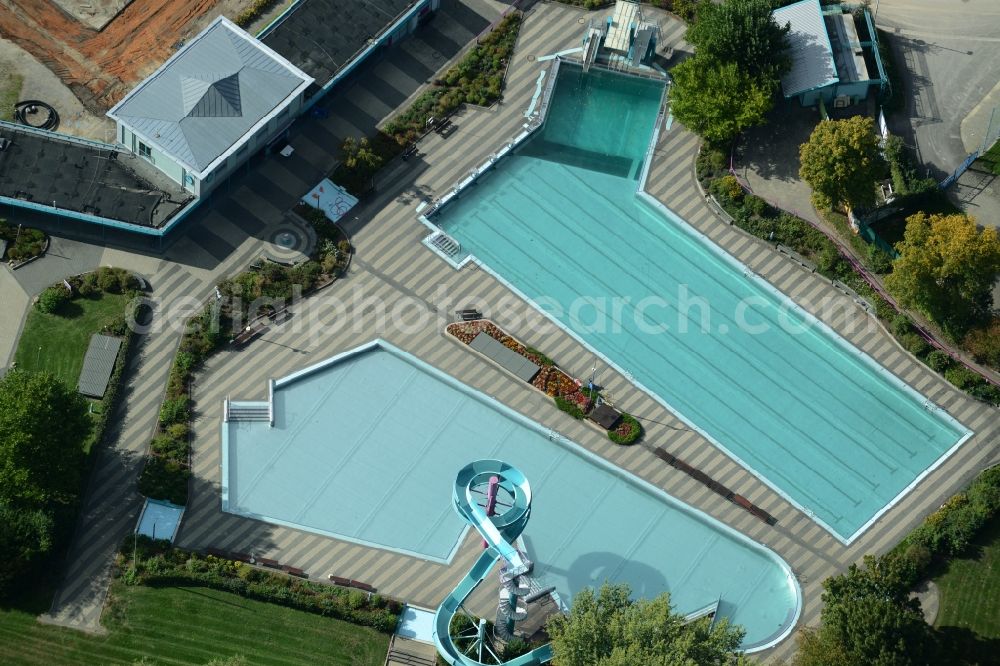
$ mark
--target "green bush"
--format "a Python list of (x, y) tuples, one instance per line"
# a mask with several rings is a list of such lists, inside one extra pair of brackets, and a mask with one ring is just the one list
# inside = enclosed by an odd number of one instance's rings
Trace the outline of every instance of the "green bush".
[(35, 304), (36, 308), (43, 313), (55, 314), (67, 304), (72, 298), (72, 294), (61, 284), (57, 284), (46, 288), (39, 296)]
[(537, 362), (544, 366), (552, 366), (556, 364), (552, 359), (540, 351), (530, 346), (525, 349), (528, 354), (534, 356)]
[(869, 244), (867, 250), (867, 264), (870, 269), (876, 273), (881, 274), (885, 274), (891, 272), (893, 265), (893, 259), (890, 255), (875, 244)]
[(434, 86), (416, 98), (406, 110), (392, 118), (384, 127), (384, 132), (399, 146), (409, 145), (425, 132), (428, 119), (448, 117), (462, 102), (483, 105), (491, 104), (499, 99), (502, 91), (502, 77), (513, 52), (522, 18), (520, 12), (512, 12), (503, 18), (494, 29), (439, 79), (435, 80)]
[(975, 329), (969, 332), (964, 339), (963, 344), (977, 362), (986, 364), (996, 369), (1000, 369), (1000, 317), (995, 317), (989, 325), (984, 327)]
[(585, 415), (582, 409), (575, 403), (560, 396), (555, 396), (554, 399), (555, 403), (559, 409), (567, 413), (576, 419), (582, 419)]
[(950, 383), (963, 390), (979, 384), (985, 381), (979, 374), (963, 365), (956, 364), (955, 366), (948, 369), (945, 373), (945, 377)]
[(102, 267), (95, 271), (95, 279), (97, 287), (103, 291), (111, 293), (121, 294), (134, 289), (138, 286), (135, 278), (129, 271), (120, 268)]
[(164, 426), (168, 426), (172, 424), (184, 423), (189, 419), (188, 402), (188, 397), (185, 395), (165, 399), (160, 409), (159, 418), (160, 424)]
[(190, 475), (190, 470), (186, 465), (174, 460), (155, 456), (148, 456), (138, 482), (138, 489), (144, 496), (154, 499), (166, 500), (179, 505), (187, 504), (188, 482)]
[(899, 341), (904, 348), (911, 353), (921, 359), (930, 352), (932, 348), (928, 342), (918, 333), (914, 332), (910, 332), (899, 337)]
[(5, 220), (0, 219), (0, 239), (8, 241), (7, 258), (12, 261), (19, 261), (26, 260), (41, 254), (45, 248), (46, 236), (40, 230), (28, 227), (14, 227), (7, 224)]
[(255, 21), (279, 2), (279, 0), (251, 0), (250, 4), (235, 17), (234, 22), (242, 28), (246, 29)]
[[(643, 429), (640, 423), (634, 417), (627, 413), (623, 413), (618, 427), (614, 430), (607, 431), (609, 438), (617, 444), (628, 445), (635, 443), (643, 434)], [(624, 433), (619, 431), (625, 431)]]
[(890, 554), (903, 562), (910, 577), (908, 583), (913, 584), (925, 576), (931, 563), (935, 561), (941, 561), (964, 552), (982, 527), (988, 523), (1000, 510), (1000, 465), (981, 472), (965, 491), (952, 497), (940, 508), (925, 519), (923, 523), (906, 537)]
[(755, 195), (750, 194), (745, 196), (744, 195), (743, 204), (744, 211), (751, 215), (762, 217), (766, 215), (768, 211), (769, 205), (765, 200)]
[(909, 317), (900, 313), (892, 318), (890, 328), (890, 329), (895, 337), (900, 338), (914, 332), (913, 323)]
[(710, 187), (712, 193), (727, 203), (739, 204), (742, 200), (744, 192), (735, 176), (731, 175), (726, 175), (713, 181)]
[(943, 373), (953, 366), (953, 359), (945, 352), (941, 350), (934, 350), (927, 355), (926, 362), (935, 372)]
[(718, 148), (713, 148), (708, 143), (704, 143), (696, 159), (696, 170), (698, 178), (703, 181), (718, 175), (725, 169), (727, 162), (727, 157), (725, 152)]

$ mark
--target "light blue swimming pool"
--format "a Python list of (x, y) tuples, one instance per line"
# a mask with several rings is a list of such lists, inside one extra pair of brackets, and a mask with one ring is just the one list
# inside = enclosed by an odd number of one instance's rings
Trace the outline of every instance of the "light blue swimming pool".
[(811, 325), (788, 307), (789, 301), (753, 279), (690, 231), (677, 216), (667, 215), (636, 196), (637, 179), (659, 108), (661, 84), (562, 64), (544, 127), (432, 219), (476, 258), (647, 389), (839, 537), (847, 542), (970, 433), (950, 417), (924, 405), (922, 398), (831, 332)]
[(800, 588), (785, 563), (770, 551), (572, 444), (553, 437), (539, 426), (391, 346), (378, 342), (277, 382), (273, 397), (274, 427), (266, 421), (230, 421), (223, 424), (223, 510), (438, 561), (450, 560), (468, 526), (453, 509), (451, 494), (457, 471), (472, 460), (500, 457), (525, 473), (532, 488), (532, 516), (523, 536), (539, 587), (555, 586), (564, 604), (584, 586), (598, 586), (606, 580), (629, 583), (638, 596), (651, 597), (668, 590), (678, 611), (687, 614), (719, 602), (719, 613), (747, 628), (744, 648), (760, 647), (788, 634), (799, 614)]

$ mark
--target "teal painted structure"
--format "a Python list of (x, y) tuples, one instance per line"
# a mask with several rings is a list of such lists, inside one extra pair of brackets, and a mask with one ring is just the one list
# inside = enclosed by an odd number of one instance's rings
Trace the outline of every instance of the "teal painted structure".
[[(433, 637), (435, 645), (445, 661), (453, 666), (488, 666), (484, 663), (466, 656), (455, 644), (450, 634), (451, 620), (458, 612), (463, 602), (502, 559), (517, 571), (528, 567), (521, 554), (512, 544), (523, 532), (530, 518), (531, 506), (531, 492), (526, 478), (517, 468), (498, 460), (478, 460), (459, 470), (453, 489), (453, 501), (456, 512), (482, 535), (488, 546), (466, 575), (440, 605), (435, 614)], [(511, 506), (499, 515), (489, 516), (473, 497), (474, 487), (485, 484), (492, 476), (498, 478), (500, 485), (512, 499)], [(549, 662), (552, 657), (551, 645), (545, 645), (515, 659), (503, 662), (502, 666), (535, 666)]]

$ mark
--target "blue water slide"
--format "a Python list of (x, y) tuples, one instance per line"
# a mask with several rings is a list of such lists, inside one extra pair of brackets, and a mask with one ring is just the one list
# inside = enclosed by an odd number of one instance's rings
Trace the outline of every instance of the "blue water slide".
[[(446, 662), (454, 666), (488, 666), (463, 653), (455, 644), (450, 634), (451, 622), (464, 601), (489, 574), (498, 563), (505, 562), (510, 573), (515, 576), (527, 573), (532, 565), (512, 544), (523, 531), (530, 516), (531, 493), (527, 480), (519, 470), (499, 460), (478, 460), (459, 470), (453, 491), (453, 501), (456, 512), (476, 529), (486, 542), (487, 547), (466, 575), (440, 605), (435, 614), (433, 637), (437, 649)], [(504, 662), (501, 666), (537, 666), (549, 662), (552, 657), (551, 645), (545, 645), (520, 657)], [(491, 515), (478, 502), (483, 490), (490, 485), (491, 481), (504, 491), (503, 510)]]

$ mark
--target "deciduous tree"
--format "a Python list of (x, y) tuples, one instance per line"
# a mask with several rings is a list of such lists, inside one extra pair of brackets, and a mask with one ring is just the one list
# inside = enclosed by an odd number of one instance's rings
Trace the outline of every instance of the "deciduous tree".
[(772, 87), (749, 74), (735, 63), (721, 63), (710, 58), (697, 55), (680, 64), (672, 70), (673, 84), (670, 89), (671, 112), (677, 120), (693, 131), (711, 142), (729, 141), (747, 127), (764, 123), (766, 114), (773, 106)]
[(875, 182), (886, 173), (886, 165), (879, 152), (878, 138), (875, 134), (873, 120), (867, 117), (856, 116), (847, 119), (822, 121), (812, 133), (808, 141), (800, 147), (800, 175), (812, 188), (820, 205), (829, 206), (845, 203), (852, 207), (863, 207), (875, 204)]
[(74, 503), (79, 493), (83, 458), (83, 445), (92, 427), (85, 398), (49, 373), (31, 373), (13, 369), (0, 380), (0, 502), (15, 506), (37, 506), (68, 505)]
[(924, 620), (918, 601), (909, 599), (909, 590), (898, 558), (876, 558), (867, 556), (863, 568), (853, 564), (845, 574), (827, 579), (824, 583), (822, 623), (818, 630), (805, 632), (800, 639), (800, 650), (796, 657), (795, 666), (844, 666), (858, 664), (877, 666), (914, 666), (933, 663), (934, 645), (933, 630)]
[(787, 25), (780, 26), (772, 17), (772, 0), (726, 0), (722, 4), (707, 3), (699, 9), (696, 22), (687, 31), (685, 39), (692, 44), (700, 57), (707, 57), (721, 63), (738, 63), (753, 76), (769, 81), (776, 81), (790, 66), (791, 60), (788, 54), (787, 34), (791, 28)]
[(651, 600), (631, 600), (629, 586), (604, 584), (598, 593), (587, 588), (574, 596), (572, 609), (568, 615), (555, 615), (548, 621), (547, 630), (552, 640), (554, 666), (634, 666), (638, 664), (686, 665), (691, 664), (751, 664), (746, 658), (734, 654), (744, 635), (742, 628), (731, 626), (724, 619), (711, 627), (706, 619), (686, 624), (682, 616), (672, 612), (668, 593)]
[(961, 337), (970, 327), (988, 320), (992, 304), (992, 289), (1000, 272), (1000, 242), (995, 228), (978, 229), (973, 219), (963, 214), (942, 215), (919, 213), (908, 218), (903, 240), (895, 245), (901, 256), (895, 260), (892, 274), (886, 277), (886, 285), (905, 307), (915, 307), (939, 324), (951, 337)]

